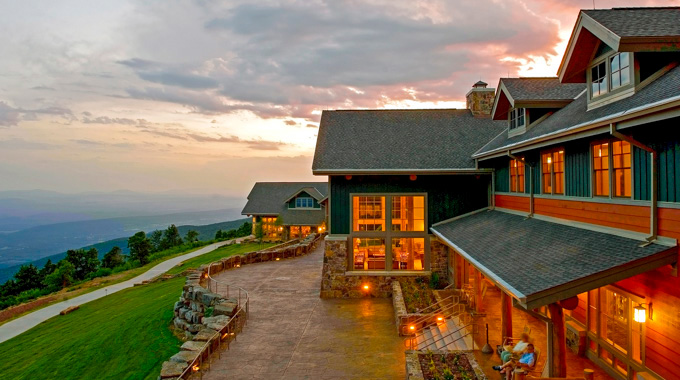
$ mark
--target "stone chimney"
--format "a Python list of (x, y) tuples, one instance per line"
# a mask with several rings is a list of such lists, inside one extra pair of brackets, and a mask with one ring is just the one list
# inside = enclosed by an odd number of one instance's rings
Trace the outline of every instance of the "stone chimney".
[(487, 88), (488, 84), (480, 80), (471, 87), (473, 87), (466, 95), (467, 109), (471, 110), (474, 116), (490, 116), (493, 107), (495, 95), (495, 88)]

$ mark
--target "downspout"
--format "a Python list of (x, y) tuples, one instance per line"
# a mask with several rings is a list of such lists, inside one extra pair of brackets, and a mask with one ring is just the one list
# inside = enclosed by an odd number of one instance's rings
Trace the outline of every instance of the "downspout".
[(621, 133), (617, 131), (615, 123), (610, 123), (610, 135), (627, 142), (650, 153), (651, 154), (650, 171), (651, 186), (650, 203), (651, 201), (650, 210), (650, 236), (646, 238), (647, 243), (646, 243), (641, 246), (647, 246), (657, 239), (658, 235), (658, 223), (657, 200), (658, 197), (657, 192), (657, 177), (656, 162), (658, 154), (655, 150), (648, 146), (641, 143), (630, 136)]
[(534, 200), (533, 177), (533, 166), (527, 163), (524, 158), (517, 157), (512, 154), (508, 149), (507, 156), (513, 159), (520, 161), (524, 163), (525, 167), (529, 166), (529, 173), (530, 179), (529, 183), (530, 191), (530, 211), (526, 218), (532, 218), (534, 215)]

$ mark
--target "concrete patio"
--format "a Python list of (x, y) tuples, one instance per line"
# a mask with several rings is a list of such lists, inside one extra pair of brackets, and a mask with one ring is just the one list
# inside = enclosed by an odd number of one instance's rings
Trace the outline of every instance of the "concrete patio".
[(397, 336), (394, 324), (393, 309), (390, 299), (321, 300), (319, 296), (324, 245), (320, 244), (313, 253), (302, 257), (250, 265), (234, 270), (226, 271), (217, 276), (218, 280), (240, 286), (248, 290), (251, 298), (250, 317), (246, 328), (231, 345), (230, 350), (223, 351), (220, 359), (214, 361), (210, 370), (203, 375), (207, 379), (405, 379), (405, 364), (403, 340)]

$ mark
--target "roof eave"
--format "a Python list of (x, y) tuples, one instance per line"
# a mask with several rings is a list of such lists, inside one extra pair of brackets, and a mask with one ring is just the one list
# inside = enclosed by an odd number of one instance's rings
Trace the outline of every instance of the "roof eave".
[(412, 169), (408, 169), (403, 169), (313, 169), (313, 174), (316, 175), (400, 175), (423, 174), (487, 174), (492, 172), (492, 169), (461, 168), (454, 168)]

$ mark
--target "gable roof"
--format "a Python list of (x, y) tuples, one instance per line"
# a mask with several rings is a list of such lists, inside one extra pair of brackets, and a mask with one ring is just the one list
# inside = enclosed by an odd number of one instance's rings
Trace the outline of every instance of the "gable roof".
[(671, 247), (655, 243), (640, 246), (643, 241), (599, 231), (580, 228), (570, 225), (498, 211), (483, 210), (459, 218), (433, 225), (431, 231), (460, 254), (486, 276), (530, 309), (546, 305), (677, 261), (677, 246)]
[(642, 115), (657, 110), (676, 108), (680, 106), (680, 66), (677, 66), (629, 97), (588, 111), (587, 104), (587, 95), (583, 93), (571, 103), (521, 135), (509, 137), (507, 133), (501, 133), (472, 156), (476, 158), (481, 158), (525, 146), (571, 134), (580, 129), (584, 130), (607, 126), (611, 123), (623, 118), (629, 119), (636, 115)]
[(507, 113), (510, 108), (561, 108), (573, 101), (579, 94), (585, 90), (585, 85), (580, 83), (574, 84), (569, 83), (565, 84), (561, 83), (557, 77), (522, 77), (520, 78), (502, 78), (500, 79), (492, 113), (493, 120), (507, 120)]
[(474, 117), (469, 109), (428, 109), (424, 110), (351, 110), (323, 111), (321, 119), (312, 169), (314, 174), (318, 175), (364, 173), (401, 173), (475, 171), (475, 165), (472, 154), (504, 129), (506, 123), (493, 121), (489, 118)]
[[(291, 194), (296, 194), (305, 189), (313, 188), (322, 198), (326, 196), (328, 192), (328, 182), (257, 182), (252, 189), (248, 196), (248, 201), (241, 213), (243, 215), (278, 215), (288, 210), (287, 201), (291, 198)], [(284, 223), (288, 225), (288, 221), (284, 217)], [(296, 213), (305, 211), (295, 211)], [(323, 213), (323, 211), (318, 212)]]
[(312, 197), (318, 202), (322, 201), (325, 197), (325, 196), (318, 191), (315, 187), (305, 187), (301, 189), (300, 189), (292, 194), (292, 195), (285, 200), (286, 203), (290, 201), (294, 198), (298, 196), (300, 194), (304, 192)]
[(585, 70), (595, 49), (601, 41), (611, 47), (614, 51), (627, 52), (654, 51), (680, 51), (680, 7), (651, 7), (649, 8), (619, 8), (581, 11), (573, 30), (564, 55), (558, 71), (558, 76), (563, 83), (586, 83)]

